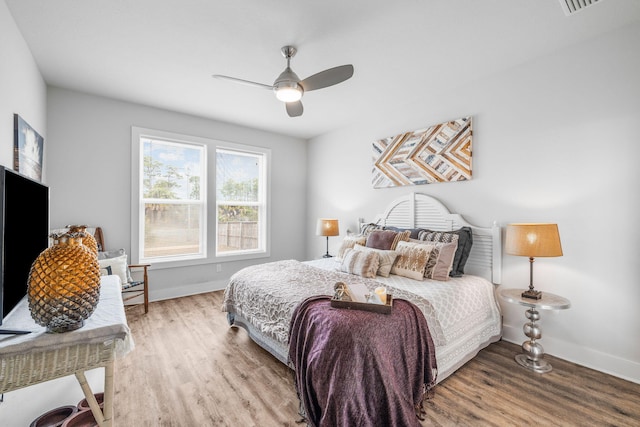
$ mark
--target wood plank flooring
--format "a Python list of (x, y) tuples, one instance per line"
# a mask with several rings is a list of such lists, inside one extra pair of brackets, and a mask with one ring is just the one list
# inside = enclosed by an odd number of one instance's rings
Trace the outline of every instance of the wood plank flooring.
[[(136, 347), (129, 355), (117, 361), (116, 372), (115, 421), (117, 426), (296, 426), (298, 403), (291, 371), (252, 341), (243, 329), (228, 327), (225, 313), (221, 312), (222, 290), (205, 294), (151, 303), (149, 313), (145, 315), (141, 306), (129, 309), (127, 315)], [(425, 426), (640, 426), (640, 385), (626, 381), (549, 356), (555, 370), (545, 375), (533, 374), (515, 364), (513, 356), (520, 351), (519, 346), (499, 341), (485, 349), (475, 358), (435, 388), (435, 396), (425, 404), (428, 419), (421, 423)]]

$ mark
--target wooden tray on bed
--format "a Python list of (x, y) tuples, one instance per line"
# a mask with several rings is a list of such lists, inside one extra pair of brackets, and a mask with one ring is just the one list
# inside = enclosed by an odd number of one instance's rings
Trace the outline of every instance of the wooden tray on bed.
[(346, 301), (334, 298), (330, 299), (330, 305), (335, 308), (352, 309), (362, 310), (375, 312), (385, 314), (390, 314), (393, 306), (393, 299), (392, 294), (387, 294), (387, 300), (386, 304), (365, 303), (350, 301)]

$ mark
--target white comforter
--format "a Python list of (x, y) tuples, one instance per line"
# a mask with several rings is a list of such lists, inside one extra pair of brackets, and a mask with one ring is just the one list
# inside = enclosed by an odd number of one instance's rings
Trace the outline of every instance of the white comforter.
[(337, 271), (337, 261), (330, 258), (302, 263), (292, 260), (257, 265), (241, 270), (232, 277), (225, 291), (223, 310), (242, 319), (241, 323), (258, 343), (262, 344), (282, 361), (287, 359), (288, 334), (291, 317), (296, 306), (306, 298), (315, 295), (332, 295), (335, 282), (363, 283), (372, 291), (381, 283), (388, 287), (394, 298), (406, 299), (417, 305), (425, 315), (435, 345), (438, 368), (438, 381), (443, 380), (488, 344), (499, 339), (501, 335), (501, 315), (495, 298), (494, 287), (490, 282), (480, 277), (467, 275), (443, 282), (431, 280), (418, 281), (394, 275), (387, 278), (379, 276), (374, 280)]

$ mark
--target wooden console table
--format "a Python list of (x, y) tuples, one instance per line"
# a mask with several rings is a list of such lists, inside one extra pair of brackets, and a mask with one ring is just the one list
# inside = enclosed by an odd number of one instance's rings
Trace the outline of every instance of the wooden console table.
[[(32, 331), (24, 335), (0, 335), (0, 394), (39, 383), (74, 374), (78, 381), (97, 422), (102, 427), (113, 427), (114, 367), (116, 357), (123, 356), (133, 349), (134, 345), (127, 323), (121, 295), (119, 278), (115, 276), (103, 276), (101, 282), (100, 300), (94, 312), (80, 329), (63, 333), (48, 333), (31, 318), (26, 297), (19, 304), (4, 320), (0, 328), (4, 329)], [(105, 375), (103, 409), (101, 409), (85, 377), (85, 371), (101, 367), (105, 368)]]

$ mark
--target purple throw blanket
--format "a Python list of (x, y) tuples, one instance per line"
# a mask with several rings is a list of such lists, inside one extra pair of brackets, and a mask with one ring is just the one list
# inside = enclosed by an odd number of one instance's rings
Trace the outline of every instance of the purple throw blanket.
[(289, 359), (295, 370), (296, 387), (301, 404), (301, 411), (308, 424), (315, 427), (326, 426), (421, 426), (419, 417), (425, 395), (435, 384), (437, 371), (434, 347), (425, 317), (415, 305), (405, 300), (395, 300), (391, 314), (381, 314), (368, 311), (332, 308), (328, 296), (309, 297), (294, 310), (290, 330)]

